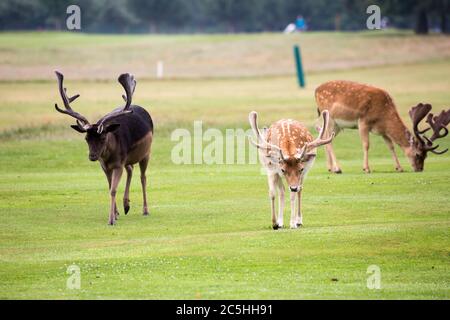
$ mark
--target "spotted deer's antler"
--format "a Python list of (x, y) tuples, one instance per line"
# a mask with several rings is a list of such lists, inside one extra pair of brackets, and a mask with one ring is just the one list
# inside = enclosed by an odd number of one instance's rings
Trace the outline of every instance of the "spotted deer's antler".
[(329, 111), (327, 110), (322, 111), (323, 125), (321, 129), (318, 137), (313, 141), (309, 143), (308, 142), (307, 148), (310, 149), (317, 148), (317, 147), (331, 143), (335, 135), (334, 131), (330, 137), (325, 139), (324, 136), (327, 130), (329, 121)]
[(257, 114), (255, 111), (251, 111), (249, 115), (249, 121), (252, 129), (257, 139), (257, 143), (252, 139), (249, 136), (249, 141), (256, 147), (262, 149), (266, 149), (266, 150), (270, 149), (274, 150), (280, 154), (281, 159), (285, 158), (281, 149), (277, 146), (273, 144), (268, 143), (265, 139), (262, 138), (257, 122)]

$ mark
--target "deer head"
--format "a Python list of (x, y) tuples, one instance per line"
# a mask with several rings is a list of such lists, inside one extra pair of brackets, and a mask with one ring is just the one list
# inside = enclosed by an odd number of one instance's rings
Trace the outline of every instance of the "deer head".
[[(409, 111), (413, 126), (414, 137), (410, 140), (411, 148), (411, 152), (407, 155), (413, 167), (414, 171), (423, 171), (424, 166), (424, 162), (429, 152), (439, 155), (443, 154), (449, 150), (447, 149), (438, 152), (439, 145), (435, 145), (434, 141), (440, 138), (442, 138), (448, 135), (448, 129), (446, 128), (450, 121), (450, 109), (446, 111), (443, 110), (437, 117), (430, 113), (433, 107), (429, 104), (424, 104), (420, 103)], [(423, 130), (419, 130), (419, 124), (426, 116), (427, 118), (426, 122), (429, 124), (429, 127)], [(432, 129), (433, 133), (430, 139), (424, 134)]]
[(129, 74), (123, 74), (119, 76), (118, 80), (124, 89), (126, 94), (122, 96), (126, 103), (124, 107), (120, 107), (109, 113), (103, 117), (95, 124), (90, 124), (86, 117), (76, 112), (71, 108), (70, 104), (77, 99), (80, 95), (78, 94), (70, 98), (67, 95), (67, 90), (63, 85), (64, 78), (63, 74), (55, 70), (58, 82), (58, 87), (65, 109), (60, 109), (56, 103), (54, 108), (59, 112), (70, 116), (76, 119), (76, 125), (71, 125), (72, 128), (78, 132), (87, 134), (85, 138), (89, 148), (89, 159), (92, 161), (97, 161), (106, 149), (108, 134), (114, 132), (120, 127), (120, 123), (114, 123), (114, 119), (124, 114), (132, 112), (131, 107), (132, 96), (134, 92), (136, 84), (134, 77)]

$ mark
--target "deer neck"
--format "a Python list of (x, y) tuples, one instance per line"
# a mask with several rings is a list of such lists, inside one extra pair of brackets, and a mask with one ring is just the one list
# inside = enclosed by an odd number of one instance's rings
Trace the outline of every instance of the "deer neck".
[(387, 136), (395, 143), (401, 147), (403, 151), (407, 154), (409, 153), (412, 147), (411, 142), (413, 138), (413, 134), (411, 132), (403, 122), (399, 116), (397, 116), (397, 119), (393, 119), (392, 124), (387, 127)]
[(115, 157), (118, 153), (116, 152), (118, 147), (118, 142), (114, 134), (112, 133), (108, 133), (106, 141), (106, 144), (101, 155), (102, 160), (106, 163), (111, 161), (112, 159), (111, 158)]

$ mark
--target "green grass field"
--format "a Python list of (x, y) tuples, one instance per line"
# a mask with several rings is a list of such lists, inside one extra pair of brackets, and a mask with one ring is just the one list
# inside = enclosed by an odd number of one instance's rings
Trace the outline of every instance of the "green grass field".
[[(130, 213), (126, 217), (122, 211), (116, 227), (107, 226), (109, 203), (106, 180), (98, 164), (89, 162), (84, 138), (68, 127), (72, 121), (54, 111), (53, 104), (60, 101), (50, 70), (58, 68), (65, 72), (69, 93), (81, 93), (73, 108), (94, 119), (121, 103), (121, 88), (115, 81), (117, 65), (113, 65), (114, 77), (108, 81), (93, 81), (84, 68), (76, 69), (66, 44), (88, 46), (95, 42), (108, 47), (127, 43), (138, 48), (140, 40), (164, 51), (172, 42), (189, 53), (200, 39), (206, 53), (218, 43), (223, 56), (234, 56), (250, 50), (255, 40), (275, 51), (276, 44), (283, 44), (291, 59), (291, 40), (279, 35), (194, 36), (192, 41), (188, 37), (100, 36), (8, 33), (0, 35), (0, 278), (0, 298), (7, 299), (318, 299), (450, 299), (450, 218), (449, 199), (450, 155), (429, 156), (424, 173), (412, 173), (404, 155), (401, 161), (407, 172), (396, 174), (389, 152), (380, 137), (371, 136), (370, 160), (373, 174), (362, 174), (362, 150), (356, 130), (345, 131), (336, 138), (335, 147), (344, 175), (327, 173), (323, 149), (306, 181), (303, 202), (304, 228), (272, 231), (266, 177), (260, 174), (260, 165), (173, 165), (170, 156), (174, 143), (169, 134), (177, 127), (192, 129), (193, 121), (204, 120), (204, 128), (248, 128), (247, 115), (252, 109), (259, 112), (261, 125), (285, 117), (295, 118), (312, 126), (317, 115), (313, 95), (314, 88), (322, 82), (333, 79), (349, 79), (381, 86), (392, 94), (402, 116), (409, 125), (407, 110), (418, 102), (430, 102), (439, 110), (449, 106), (450, 94), (450, 37), (424, 38), (402, 33), (384, 35), (315, 33), (303, 35), (311, 45), (327, 43), (329, 51), (338, 53), (336, 57), (315, 56), (317, 66), (328, 61), (330, 67), (313, 69), (307, 75), (308, 88), (299, 90), (295, 78), (283, 69), (287, 62), (281, 62), (281, 72), (268, 75), (265, 59), (260, 76), (256, 67), (235, 64), (237, 77), (227, 76), (220, 70), (205, 79), (206, 65), (202, 69), (192, 68), (187, 76), (180, 71), (178, 78), (157, 81), (145, 76), (138, 83), (134, 102), (148, 108), (155, 121), (155, 138), (149, 173), (150, 217), (142, 217), (140, 181), (136, 169), (132, 184)], [(91, 60), (83, 56), (88, 67), (105, 71), (100, 78), (109, 75), (109, 64), (101, 47)], [(81, 290), (66, 289), (67, 269), (73, 263), (81, 269)], [(381, 267), (381, 290), (369, 290), (366, 285), (370, 264)], [(386, 58), (368, 58), (367, 64), (351, 65), (351, 61), (364, 61), (368, 48), (362, 48), (365, 41), (371, 41)], [(417, 49), (407, 58), (401, 60), (402, 43)], [(386, 45), (400, 48), (388, 59), (389, 53), (381, 49)], [(351, 55), (340, 46), (347, 40), (354, 46)], [(442, 48), (430, 57), (430, 41)], [(26, 64), (30, 48), (40, 53)], [(314, 48), (305, 49), (305, 64), (309, 55), (321, 50)], [(333, 62), (346, 60), (347, 68), (336, 68)], [(271, 56), (270, 65), (276, 70), (279, 56)], [(450, 138), (445, 138), (441, 146), (450, 148)], [(132, 69), (138, 64), (129, 53)], [(9, 76), (15, 69), (24, 76)], [(286, 225), (291, 212), (285, 210)], [(63, 61), (68, 61), (68, 72)]]

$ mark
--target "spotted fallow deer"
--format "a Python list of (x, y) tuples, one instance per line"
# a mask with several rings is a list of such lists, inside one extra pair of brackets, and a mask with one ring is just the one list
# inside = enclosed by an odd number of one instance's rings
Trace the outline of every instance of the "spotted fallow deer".
[[(269, 129), (264, 129), (262, 133), (258, 128), (257, 119), (257, 113), (253, 111), (249, 115), (249, 122), (257, 140), (250, 139), (250, 142), (258, 148), (261, 161), (267, 172), (268, 177), (269, 193), (271, 203), (272, 225), (273, 229), (277, 229), (283, 227), (283, 223), (284, 199), (285, 191), (282, 177), (284, 176), (289, 187), (290, 191), (290, 201), (291, 211), (290, 228), (295, 229), (303, 225), (301, 206), (301, 195), (305, 178), (307, 173), (312, 166), (316, 157), (318, 147), (330, 143), (335, 135), (333, 133), (329, 138), (325, 139), (324, 137), (329, 120), (329, 114), (327, 110), (322, 113), (323, 119), (323, 124), (319, 136), (315, 140), (306, 127), (299, 122), (291, 119), (285, 120), (280, 120), (271, 125)], [(275, 201), (277, 190), (279, 195), (278, 214), (278, 218), (276, 217), (275, 208)], [(295, 206), (296, 198), (298, 197), (297, 212)]]
[(127, 94), (122, 96), (125, 101), (125, 106), (117, 108), (103, 117), (94, 124), (90, 124), (84, 116), (74, 111), (70, 105), (79, 95), (69, 98), (63, 85), (64, 75), (56, 71), (59, 90), (65, 109), (60, 109), (56, 103), (55, 107), (58, 112), (71, 116), (76, 119), (76, 125), (71, 126), (74, 130), (86, 134), (85, 139), (89, 148), (89, 160), (94, 161), (99, 161), (108, 181), (111, 200), (109, 219), (109, 224), (114, 226), (119, 214), (116, 203), (116, 192), (124, 167), (127, 173), (126, 186), (123, 201), (125, 215), (130, 209), (129, 192), (133, 169), (133, 165), (139, 163), (141, 174), (141, 180), (143, 195), (143, 215), (149, 215), (146, 192), (146, 171), (150, 156), (153, 133), (153, 125), (152, 118), (146, 110), (139, 106), (131, 105), (132, 99), (136, 84), (134, 77), (129, 74), (123, 74), (117, 79)]
[[(423, 171), (424, 165), (428, 152), (440, 155), (449, 150), (440, 151), (436, 150), (440, 145), (432, 145), (436, 139), (445, 137), (448, 133), (447, 126), (450, 121), (450, 110), (442, 111), (437, 117), (430, 113), (432, 106), (428, 104), (419, 104), (411, 109), (409, 113), (413, 127), (413, 135), (404, 123), (398, 113), (394, 102), (390, 95), (384, 90), (371, 86), (354, 82), (338, 80), (325, 83), (319, 86), (314, 93), (319, 113), (327, 109), (330, 113), (330, 124), (329, 129), (338, 134), (341, 129), (348, 128), (358, 128), (362, 142), (364, 154), (363, 170), (368, 174), (370, 170), (368, 159), (369, 141), (369, 132), (381, 135), (390, 150), (395, 163), (395, 169), (400, 172), (404, 171), (395, 152), (394, 143), (399, 145), (407, 157), (414, 171)], [(327, 144), (326, 149), (328, 170), (335, 173), (342, 173), (333, 150), (332, 144)], [(430, 127), (424, 130), (419, 130), (419, 124), (426, 116)], [(423, 134), (433, 128), (433, 135), (429, 138)]]

